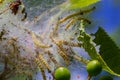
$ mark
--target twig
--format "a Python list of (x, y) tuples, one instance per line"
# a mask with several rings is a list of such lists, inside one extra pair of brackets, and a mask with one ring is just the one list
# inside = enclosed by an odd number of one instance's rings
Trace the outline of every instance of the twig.
[(91, 76), (89, 74), (88, 76), (88, 80), (91, 80)]

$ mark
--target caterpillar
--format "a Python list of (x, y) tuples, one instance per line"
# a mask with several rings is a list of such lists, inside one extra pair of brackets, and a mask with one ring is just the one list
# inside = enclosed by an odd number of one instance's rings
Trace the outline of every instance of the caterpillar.
[(47, 52), (50, 58), (58, 68), (60, 65), (56, 60), (53, 55), (49, 50), (48, 52)]
[(51, 71), (51, 69), (47, 62), (46, 62), (41, 54), (38, 54), (38, 57), (42, 64), (44, 64), (49, 71)]
[(35, 61), (41, 71), (42, 77), (43, 75), (43, 80), (47, 80), (46, 77), (45, 72), (40, 61), (38, 60), (40, 59), (35, 58)]
[(81, 44), (69, 41), (63, 40), (59, 40), (58, 43), (61, 44), (62, 44), (73, 47), (79, 47), (80, 45)]

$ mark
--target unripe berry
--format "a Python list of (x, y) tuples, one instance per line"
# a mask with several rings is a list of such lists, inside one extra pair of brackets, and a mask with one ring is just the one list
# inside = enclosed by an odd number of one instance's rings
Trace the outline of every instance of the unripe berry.
[(54, 76), (56, 80), (70, 80), (70, 72), (67, 68), (63, 67), (60, 67), (56, 69), (54, 73)]
[(100, 62), (97, 60), (93, 60), (91, 61), (87, 64), (86, 68), (90, 76), (95, 76), (99, 74), (102, 70), (102, 66)]

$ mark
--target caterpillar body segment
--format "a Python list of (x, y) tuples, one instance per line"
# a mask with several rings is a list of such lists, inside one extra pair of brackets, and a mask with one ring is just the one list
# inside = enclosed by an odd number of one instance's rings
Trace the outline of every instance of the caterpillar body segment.
[(41, 62), (40, 63), (39, 59), (35, 58), (35, 62), (36, 62), (41, 72), (43, 79), (43, 80), (47, 80), (46, 77), (44, 69)]
[(53, 61), (56, 66), (57, 67), (61, 66), (54, 57), (52, 53), (49, 51), (48, 50), (48, 54), (51, 60)]

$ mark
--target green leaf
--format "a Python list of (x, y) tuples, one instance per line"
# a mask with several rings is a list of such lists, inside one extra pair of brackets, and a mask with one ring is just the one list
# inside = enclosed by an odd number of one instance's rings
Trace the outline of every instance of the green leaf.
[[(87, 34), (85, 31), (84, 25), (82, 23), (84, 22), (81, 22), (81, 25), (79, 29), (80, 31), (80, 35), (78, 37), (78, 41), (82, 42), (81, 44), (82, 48), (84, 48), (87, 53), (88, 51), (88, 53), (91, 58), (91, 59), (95, 60), (93, 59), (100, 61), (100, 62), (102, 65), (103, 69), (114, 75), (119, 76), (120, 76), (120, 51), (118, 47), (116, 45), (112, 40), (102, 28), (97, 29), (99, 30), (93, 35), (95, 35), (95, 39), (93, 40), (91, 35)], [(98, 44), (96, 45), (101, 45), (100, 48), (100, 53), (98, 53), (95, 47), (94, 43)]]
[[(120, 50), (115, 43), (109, 36), (105, 31), (104, 29), (100, 27), (96, 33), (95, 32), (95, 37), (94, 42), (98, 45), (100, 45), (100, 52), (99, 52), (101, 56), (110, 69), (115, 73), (120, 74)], [(107, 71), (112, 72), (110, 71), (106, 69)]]
[(120, 46), (120, 40), (119, 35), (120, 37), (119, 33), (120, 35), (120, 27), (118, 28), (111, 34), (111, 38), (115, 41), (118, 46), (119, 48)]
[(86, 7), (95, 3), (101, 0), (69, 0), (70, 6), (69, 5), (70, 9), (73, 9)]
[(95, 56), (98, 56), (97, 52), (92, 42), (92, 39), (90, 35), (84, 32), (80, 32), (83, 33), (79, 35), (78, 40), (82, 42), (81, 46), (86, 50), (84, 51), (87, 51), (89, 55), (92, 59), (99, 59)]

